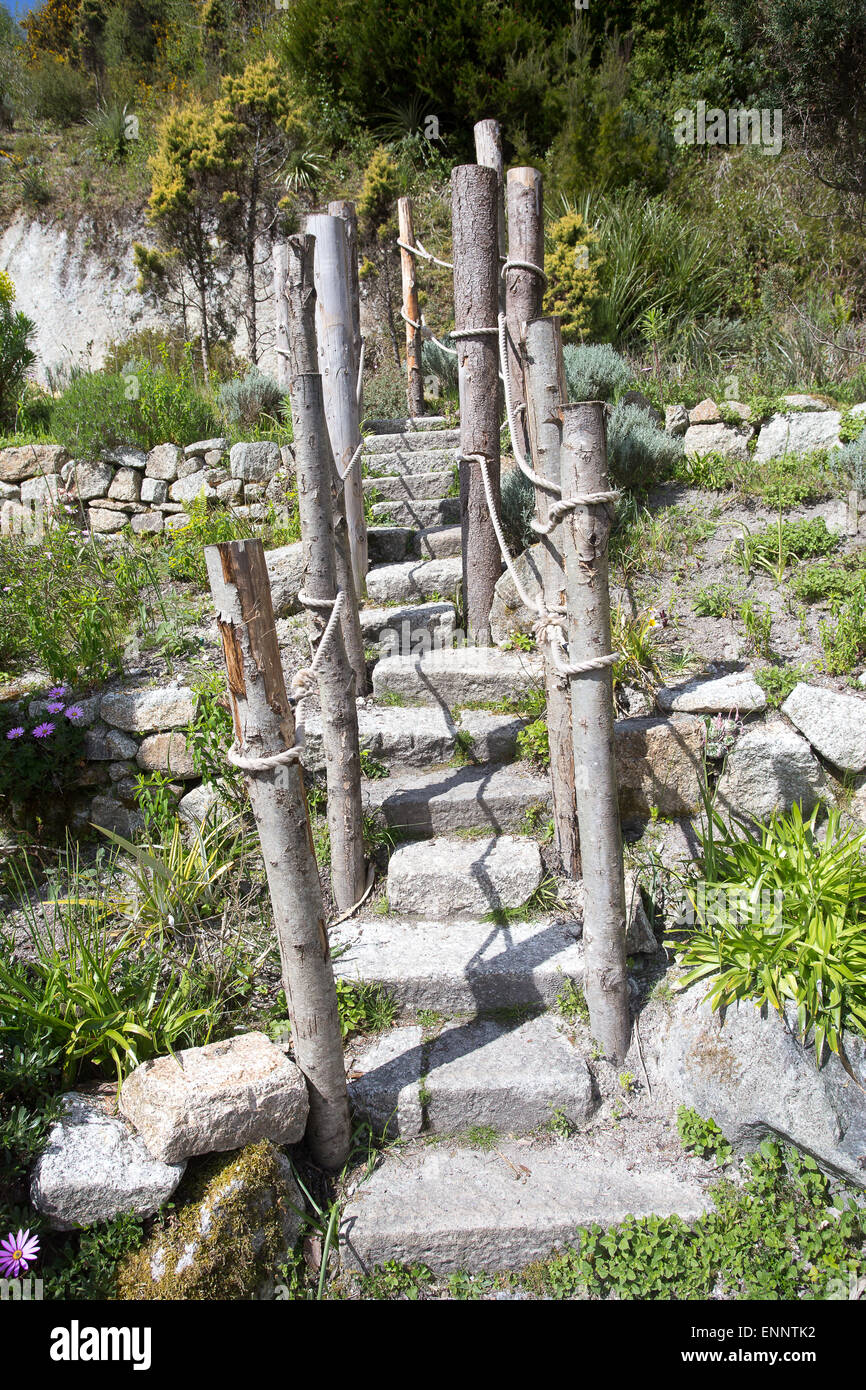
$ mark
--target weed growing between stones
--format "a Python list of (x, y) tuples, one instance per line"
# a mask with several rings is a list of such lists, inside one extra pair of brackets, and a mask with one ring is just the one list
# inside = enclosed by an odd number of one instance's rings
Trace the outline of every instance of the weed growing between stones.
[(684, 1106), (680, 1106), (677, 1112), (677, 1125), (680, 1138), (684, 1148), (693, 1152), (702, 1158), (714, 1157), (720, 1166), (731, 1157), (732, 1149), (716, 1122), (711, 1118), (703, 1119), (695, 1111)]

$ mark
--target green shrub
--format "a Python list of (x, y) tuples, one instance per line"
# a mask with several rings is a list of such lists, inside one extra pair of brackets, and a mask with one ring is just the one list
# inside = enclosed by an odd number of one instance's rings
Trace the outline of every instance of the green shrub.
[(546, 718), (540, 718), (535, 720), (519, 732), (516, 745), (518, 757), (530, 761), (540, 768), (545, 769), (549, 767), (550, 759), (549, 739)]
[(632, 370), (621, 356), (608, 344), (588, 344), (584, 345), (567, 345), (562, 349), (569, 402), (600, 400), (611, 403), (626, 390), (633, 378)]
[(168, 568), (172, 576), (206, 587), (207, 581), (204, 547), (234, 540), (261, 538), (267, 547), (288, 544), (300, 538), (296, 493), (287, 493), (288, 519), (280, 519), (274, 507), (270, 505), (266, 522), (255, 522), (239, 515), (229, 507), (209, 505), (202, 496), (187, 505), (188, 524), (163, 534), (162, 543), (168, 547)]
[(280, 413), (284, 398), (280, 387), (274, 379), (252, 365), (243, 378), (237, 378), (223, 383), (218, 389), (216, 395), (217, 406), (225, 421), (231, 426), (255, 426), (262, 416), (276, 417)]
[(862, 493), (866, 493), (866, 432), (861, 432), (857, 438), (848, 443), (840, 450), (834, 451), (832, 457), (833, 468), (849, 480), (851, 486)]
[(519, 555), (539, 538), (531, 530), (530, 523), (535, 514), (535, 489), (533, 484), (519, 468), (514, 468), (503, 476), (501, 486), (501, 502), (500, 517), (505, 538), (513, 555)]
[(0, 272), (0, 426), (9, 426), (15, 423), (17, 408), (24, 389), (27, 369), (35, 362), (35, 353), (30, 345), (32, 338), (36, 331), (36, 324), (22, 312), (15, 312), (12, 307), (15, 295), (14, 285), (6, 272)]
[(724, 1008), (743, 998), (783, 1011), (793, 1004), (804, 1042), (812, 1035), (819, 1065), (825, 1046), (838, 1053), (845, 1030), (866, 1034), (866, 832), (857, 835), (841, 829), (839, 811), (830, 809), (823, 837), (817, 831), (818, 807), (806, 821), (798, 805), (758, 827), (755, 835), (744, 825), (729, 827), (710, 805), (699, 833), (701, 882), (687, 890), (695, 915), (695, 928), (684, 943), (673, 941), (685, 970), (680, 989), (702, 979), (711, 982), (706, 997), (714, 1008)]
[(600, 293), (599, 272), (603, 259), (598, 247), (598, 238), (579, 213), (568, 212), (552, 224), (549, 230), (549, 246), (545, 254), (545, 269), (547, 281), (544, 297), (544, 314), (560, 315), (563, 340), (584, 339), (591, 330), (595, 308)]
[(67, 126), (81, 122), (94, 103), (94, 89), (91, 81), (87, 75), (58, 56), (52, 54), (41, 56), (39, 62), (29, 70), (29, 106), (35, 118), (54, 126)]
[(458, 389), (458, 359), (429, 340), (424, 340), (422, 347), (422, 366), (424, 377), (433, 376), (438, 378), (443, 394), (456, 396)]
[(608, 451), (611, 475), (617, 484), (636, 491), (644, 491), (669, 477), (683, 453), (682, 440), (667, 433), (656, 426), (645, 410), (635, 405), (621, 402), (614, 408), (608, 426)]
[(47, 691), (46, 710), (32, 715), (19, 705), (0, 705), (0, 803), (19, 803), (28, 808), (58, 809), (84, 766), (84, 734), (82, 707), (66, 700), (66, 687), (60, 686)]

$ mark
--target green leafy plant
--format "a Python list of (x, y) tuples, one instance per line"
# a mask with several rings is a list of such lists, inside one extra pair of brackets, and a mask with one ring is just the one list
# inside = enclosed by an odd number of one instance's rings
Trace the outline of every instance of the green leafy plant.
[(735, 617), (739, 609), (739, 591), (731, 585), (721, 582), (717, 582), (695, 591), (692, 600), (693, 611), (697, 617), (728, 618)]
[(771, 640), (772, 630), (772, 614), (769, 606), (747, 597), (741, 602), (740, 615), (751, 650), (758, 656), (768, 659), (772, 656)]
[(732, 1152), (732, 1147), (725, 1138), (720, 1128), (712, 1118), (703, 1119), (697, 1112), (684, 1106), (680, 1106), (677, 1112), (677, 1125), (680, 1138), (684, 1148), (692, 1151), (702, 1158), (713, 1157), (719, 1165), (727, 1161)]
[(84, 732), (81, 706), (67, 701), (65, 687), (55, 687), (33, 715), (18, 706), (0, 706), (0, 802), (21, 804), (29, 810), (51, 813), (63, 809), (64, 801), (80, 774), (84, 764)]
[(550, 760), (549, 738), (546, 718), (540, 718), (533, 721), (518, 733), (516, 743), (517, 754), (519, 758), (524, 759), (533, 763), (540, 768), (549, 768)]

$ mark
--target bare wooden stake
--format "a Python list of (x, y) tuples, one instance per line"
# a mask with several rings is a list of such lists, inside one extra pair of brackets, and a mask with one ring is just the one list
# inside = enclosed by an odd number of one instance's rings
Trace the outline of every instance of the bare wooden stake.
[[(304, 592), (313, 600), (334, 601), (338, 589), (331, 490), (332, 464), (324, 411), (321, 376), (318, 370), (315, 327), (314, 238), (308, 235), (289, 238), (286, 294), (290, 350), (290, 384), (299, 509), (305, 564)], [(318, 674), (328, 798), (327, 812), (331, 849), (331, 882), (338, 911), (346, 911), (362, 897), (365, 884), (360, 754), (355, 682), (339, 624), (323, 653)], [(321, 636), (330, 614), (326, 608), (311, 614), (311, 633)]]
[[(630, 1043), (630, 1022), (625, 950), (626, 918), (622, 848), (614, 748), (614, 706), (610, 665), (571, 679), (572, 719), (576, 793), (584, 889), (585, 990), (593, 1035), (611, 1061), (623, 1062)], [(563, 550), (567, 590), (569, 663), (577, 663), (611, 654), (611, 640), (608, 555), (612, 505), (581, 505), (565, 517), (557, 531)], [(609, 491), (604, 403), (587, 402), (562, 406), (563, 430), (560, 464), (563, 501), (579, 495)]]
[[(361, 440), (357, 396), (357, 371), (354, 352), (354, 330), (349, 279), (345, 224), (342, 218), (313, 214), (305, 219), (305, 231), (316, 238), (315, 263), (315, 285), (317, 300), (317, 333), (327, 424), (335, 463), (341, 476), (345, 474)], [(349, 544), (356, 591), (359, 597), (364, 593), (368, 563), (366, 526), (360, 461), (356, 462), (345, 478), (344, 492)]]
[[(561, 406), (566, 396), (559, 317), (538, 318), (526, 325), (523, 356), (527, 399), (527, 420), (534, 471), (553, 484), (560, 484), (560, 454), (562, 435)], [(575, 800), (574, 751), (571, 726), (571, 695), (568, 679), (557, 673), (547, 644), (543, 644), (550, 764), (556, 844), (566, 873), (575, 880), (580, 874), (579, 839)], [(545, 607), (550, 611), (566, 604), (565, 579), (556, 533), (538, 538), (542, 549), (541, 571)], [(536, 488), (536, 517), (546, 523), (549, 503), (556, 497)]]
[[(454, 305), (456, 329), (496, 329), (499, 304), (498, 295), (499, 270), (497, 228), (497, 182), (494, 170), (476, 165), (462, 165), (452, 171), (452, 215), (454, 275)], [(487, 459), (495, 507), (499, 509), (500, 451), (498, 392), (498, 348), (495, 330), (457, 338), (460, 412), (460, 445), (462, 455), (481, 454)], [(481, 472), (476, 462), (460, 461), (464, 606), (469, 635), (478, 644), (490, 644), (490, 614), (495, 586), (502, 569), (501, 555), (486, 501)]]
[(283, 393), (287, 392), (289, 375), (288, 364), (288, 331), (285, 298), (286, 264), (286, 247), (284, 241), (277, 241), (273, 247), (274, 280), (276, 381)]
[(526, 263), (508, 268), (505, 275), (507, 335), (507, 356), (511, 399), (518, 438), (516, 442), (525, 457), (528, 447), (528, 434), (525, 413), (518, 408), (526, 403), (522, 357), (520, 348), (523, 326), (540, 317), (543, 306), (543, 277), (526, 267), (533, 264), (543, 271), (544, 261), (543, 197), (542, 175), (536, 169), (527, 167), (511, 168), (507, 176), (508, 255), (510, 261)]
[[(420, 323), (420, 313), (416, 277), (416, 258), (401, 245), (400, 251), (403, 309), (406, 320), (407, 395), (409, 417), (424, 414), (424, 392), (422, 358), (422, 334), (415, 325)], [(402, 196), (398, 201), (398, 215), (399, 239), (406, 245), (415, 246), (414, 229), (411, 199)]]
[[(297, 761), (263, 771), (246, 771), (244, 775), (259, 836), (268, 881), (296, 1060), (307, 1081), (310, 1099), (307, 1139), (314, 1160), (327, 1169), (338, 1170), (348, 1158), (351, 1137), (348, 1096), (334, 977), (301, 768)], [(205, 559), (223, 645), (236, 740), (245, 756), (268, 759), (295, 745), (295, 724), (283, 677), (264, 552), (260, 539), (206, 546)]]
[(363, 418), (363, 383), (361, 378), (362, 360), (362, 339), (360, 321), (360, 301), (357, 218), (355, 202), (340, 199), (330, 202), (328, 206), (329, 215), (339, 217), (343, 220), (345, 226), (348, 275), (352, 315), (353, 335), (353, 346), (356, 382), (356, 397), (358, 405), (359, 416)]
[(494, 119), (485, 119), (475, 124), (474, 131), (477, 164), (484, 167), (494, 168), (497, 176), (497, 216), (498, 254), (501, 260), (505, 259), (507, 246), (506, 231), (504, 185), (504, 164), (500, 123)]

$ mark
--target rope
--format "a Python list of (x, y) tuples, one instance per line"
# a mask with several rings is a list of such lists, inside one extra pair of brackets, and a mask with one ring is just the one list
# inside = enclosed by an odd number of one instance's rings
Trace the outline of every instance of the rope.
[(500, 329), (498, 327), (474, 327), (459, 329), (450, 330), (450, 336), (456, 339), (480, 335), (498, 334)]
[(502, 267), (502, 276), (505, 277), (509, 269), (524, 269), (535, 273), (547, 284), (548, 278), (544, 270), (540, 267), (531, 262), (520, 260), (507, 259)]
[(345, 482), (350, 472), (361, 456), (363, 449), (363, 438), (359, 443), (353, 455), (344, 471), (340, 471), (338, 466), (336, 470), (341, 482)]
[(533, 519), (530, 523), (531, 529), (539, 535), (549, 535), (557, 524), (566, 516), (580, 507), (616, 502), (622, 496), (619, 490), (614, 489), (595, 493), (577, 494), (550, 505), (547, 523), (542, 523)]
[(449, 347), (444, 343), (437, 339), (430, 328), (426, 325), (423, 314), (420, 322), (411, 319), (401, 306), (400, 314), (404, 321), (420, 332), (422, 336), (436, 344), (441, 350), (450, 355), (457, 356), (457, 350)]
[(439, 259), (424, 249), (417, 237), (415, 246), (410, 245), (398, 238), (397, 243), (398, 247), (414, 255), (418, 255), (427, 260), (444, 268), (453, 269), (454, 267), (452, 263)]
[(477, 453), (460, 456), (465, 460), (477, 462), (480, 467), (488, 511), (500, 549), (503, 560), (515, 586), (517, 592), (524, 606), (534, 611), (541, 617), (546, 613), (542, 600), (530, 597), (523, 585), (517, 572), (503, 533), (494, 500), (486, 456)]
[(356, 402), (360, 410), (363, 391), (363, 374), (365, 355), (365, 338), (361, 336), (360, 343), (359, 360), (356, 387)]
[(522, 455), (518, 445), (511, 394), (509, 365), (507, 359), (507, 321), (505, 315), (500, 313), (498, 323), (498, 332), (501, 375), (503, 382), (507, 424), (509, 428), (513, 455), (521, 471), (535, 486), (556, 496), (562, 495), (559, 485), (545, 479), (533, 471)]

